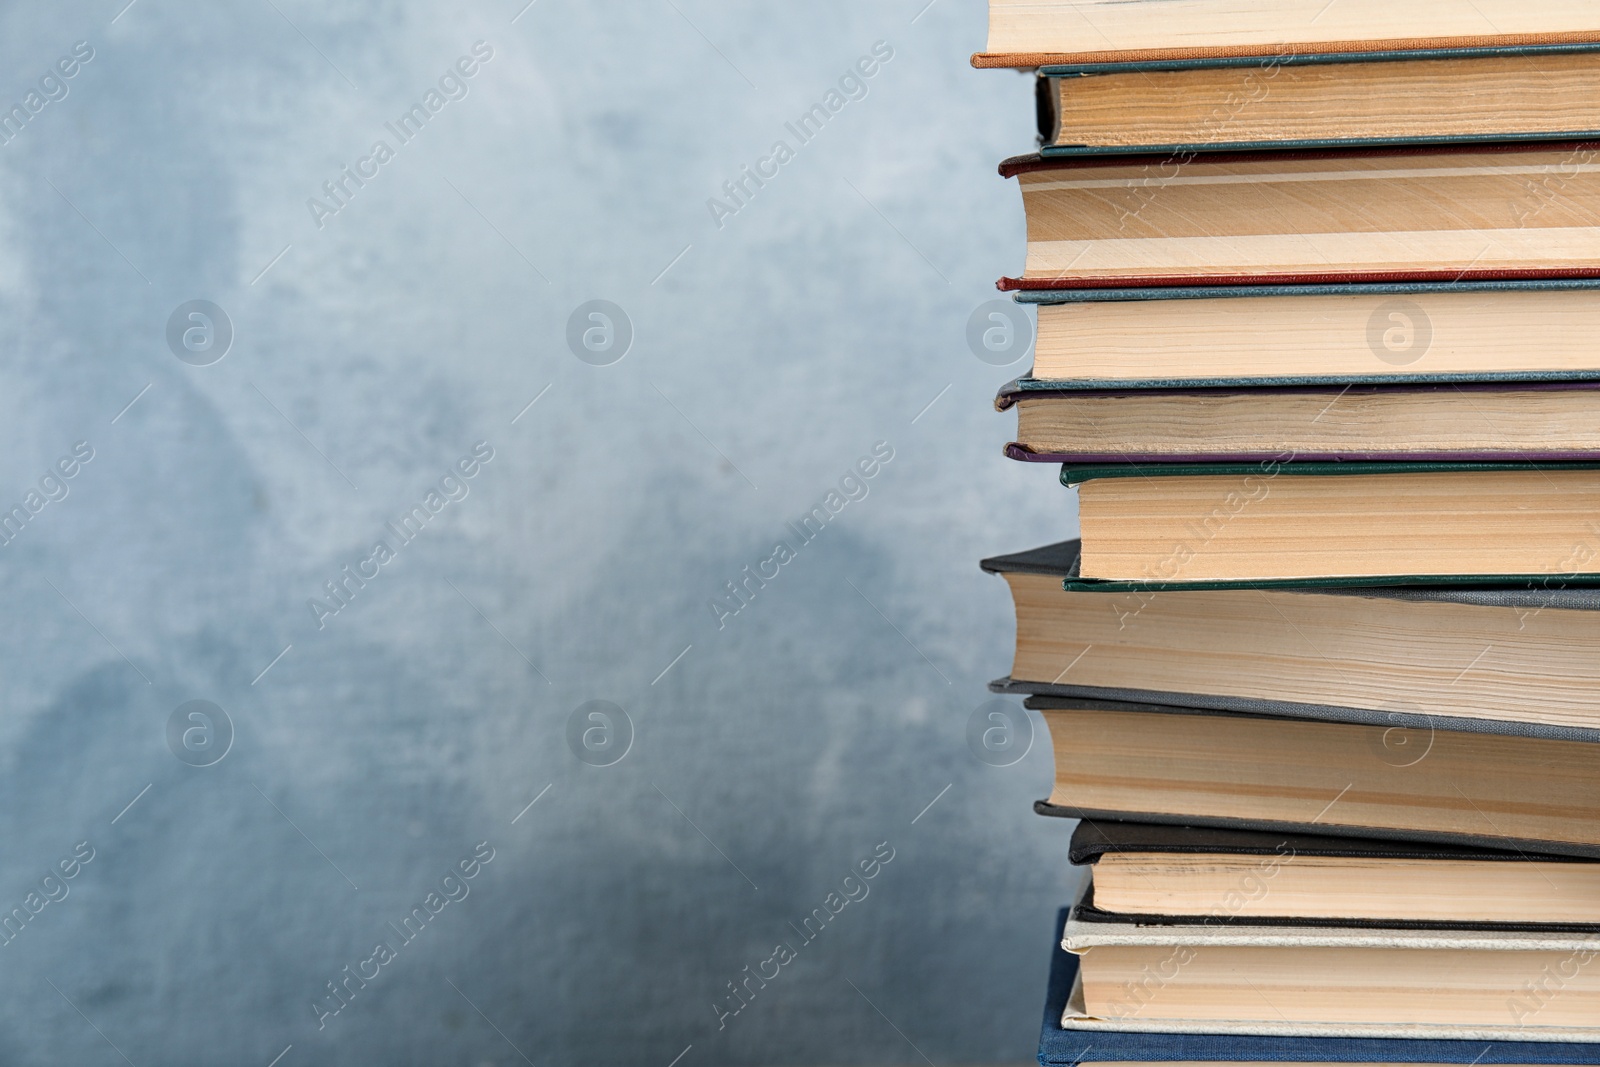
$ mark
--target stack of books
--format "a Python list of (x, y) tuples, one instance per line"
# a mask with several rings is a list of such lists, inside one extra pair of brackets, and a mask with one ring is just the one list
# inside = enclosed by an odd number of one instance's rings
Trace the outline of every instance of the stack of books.
[(1001, 165), (1021, 186), (1029, 236), (1024, 271), (999, 285), (1038, 310), (1033, 373), (1002, 388), (997, 405), (1018, 415), (1012, 459), (1058, 465), (1079, 499), (1081, 539), (984, 561), (1010, 585), (1018, 620), (1014, 665), (994, 689), (1022, 695), (1050, 726), (1057, 778), (1039, 813), (1078, 820), (1070, 858), (1090, 873), (1058, 927), (1040, 1063), (1165, 1062), (1600, 1064), (1600, 4), (1568, 0), (990, 0), (990, 43), (974, 66), (1037, 69), (1041, 151)]

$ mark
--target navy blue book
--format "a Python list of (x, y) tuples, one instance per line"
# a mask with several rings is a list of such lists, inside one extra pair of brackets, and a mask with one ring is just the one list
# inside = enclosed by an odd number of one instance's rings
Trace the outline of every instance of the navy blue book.
[(1298, 1037), (1230, 1034), (1226, 1035), (1147, 1033), (1106, 1030), (1068, 1030), (1061, 1024), (1077, 975), (1077, 957), (1061, 948), (1059, 935), (1071, 909), (1062, 909), (1057, 917), (1047, 1000), (1044, 1012), (1038, 1060), (1042, 1067), (1066, 1067), (1094, 1063), (1304, 1062), (1313, 1063), (1422, 1063), (1500, 1065), (1575, 1065), (1600, 1064), (1600, 1043), (1449, 1040), (1404, 1038)]

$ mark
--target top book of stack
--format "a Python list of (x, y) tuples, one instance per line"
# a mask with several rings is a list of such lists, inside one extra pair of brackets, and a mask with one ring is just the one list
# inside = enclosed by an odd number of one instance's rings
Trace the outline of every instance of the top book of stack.
[(1039, 68), (1039, 120), (1043, 155), (1250, 148), (1444, 143), (1479, 140), (1587, 139), (1600, 133), (1593, 102), (1600, 97), (1600, 7), (1580, 0), (1406, 0), (1287, 0), (1274, 4), (1216, 0), (992, 0), (987, 51), (973, 57), (974, 66)]

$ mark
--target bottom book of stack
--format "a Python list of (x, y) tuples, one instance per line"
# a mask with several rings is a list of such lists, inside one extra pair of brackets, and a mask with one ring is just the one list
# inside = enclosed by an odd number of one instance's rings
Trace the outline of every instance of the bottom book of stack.
[(1039, 1059), (1041, 1064), (1225, 1062), (1600, 1064), (1600, 861), (1453, 845), (1085, 820), (1073, 835), (1072, 861), (1092, 867), (1076, 905), (1060, 913)]

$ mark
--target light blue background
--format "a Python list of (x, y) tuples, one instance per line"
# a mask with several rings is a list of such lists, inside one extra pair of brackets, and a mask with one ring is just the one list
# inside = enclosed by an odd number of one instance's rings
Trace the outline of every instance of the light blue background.
[[(994, 164), (1034, 144), (1031, 79), (967, 65), (984, 40), (984, 4), (967, 0), (734, 6), (698, 0), (422, 3), (114, 1), (8, 5), (0, 26), (0, 101), (10, 106), (80, 39), (95, 56), (0, 152), (0, 505), (11, 507), (80, 439), (96, 458), (0, 552), (6, 619), (0, 749), (0, 911), (14, 906), (80, 840), (96, 857), (0, 954), (0, 1063), (268, 1064), (407, 1063), (657, 1064), (770, 1064), (1025, 1061), (1034, 1051), (1054, 909), (1071, 893), (1066, 824), (1030, 814), (1052, 776), (1045, 736), (1012, 768), (984, 766), (966, 748), (967, 719), (1010, 663), (1011, 603), (977, 559), (1073, 535), (1072, 501), (1051, 470), (1001, 458), (1013, 420), (992, 411), (993, 390), (1027, 366), (985, 366), (966, 348), (966, 319), (1024, 252), (1020, 200)], [(311, 1003), (480, 840), (496, 857), (411, 945), (319, 1032)], [(307, 603), (480, 440), (495, 458), (320, 631)], [(894, 460), (723, 629), (708, 604), (880, 440)], [(480, 39), (494, 58), (321, 229), (305, 206)], [(711, 1004), (885, 840), (896, 858), (758, 998), (720, 1030)], [(706, 206), (881, 39), (894, 58), (720, 229)], [(207, 368), (180, 363), (163, 339), (169, 312), (196, 297), (224, 307), (236, 334), (226, 358)], [(628, 755), (609, 768), (581, 764), (565, 742), (569, 714), (591, 698), (621, 704), (636, 732)], [(237, 733), (225, 760), (196, 770), (168, 751), (167, 717), (192, 698), (223, 706)], [(593, 297), (622, 305), (636, 333), (624, 360), (595, 368), (567, 351), (567, 316)]]

